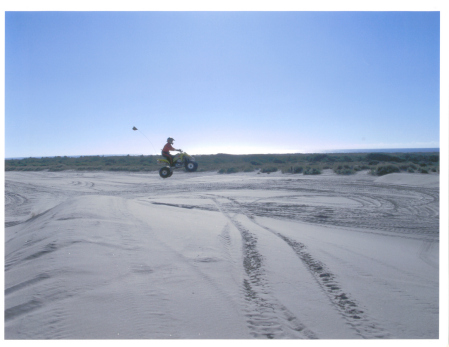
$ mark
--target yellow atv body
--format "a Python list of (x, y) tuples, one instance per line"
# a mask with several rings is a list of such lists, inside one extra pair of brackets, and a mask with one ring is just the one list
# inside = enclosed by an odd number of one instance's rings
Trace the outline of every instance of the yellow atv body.
[(166, 165), (160, 169), (159, 173), (162, 178), (167, 178), (172, 175), (174, 170), (180, 168), (185, 167), (187, 172), (192, 172), (196, 171), (198, 167), (198, 163), (196, 162), (194, 157), (186, 153), (181, 151), (181, 152), (173, 157), (173, 166), (170, 166), (170, 162), (165, 158), (157, 160), (158, 164)]

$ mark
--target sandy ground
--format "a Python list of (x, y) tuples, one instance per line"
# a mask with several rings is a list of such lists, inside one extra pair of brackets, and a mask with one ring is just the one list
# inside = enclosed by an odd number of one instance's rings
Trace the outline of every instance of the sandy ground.
[(212, 173), (185, 173), (180, 171), (164, 181), (155, 173), (6, 172), (5, 177), (5, 339), (12, 339), (363, 339), (437, 339), (439, 323), (439, 175), (393, 174), (378, 178), (362, 173), (348, 177), (327, 172), (319, 176), (245, 173), (228, 175)]

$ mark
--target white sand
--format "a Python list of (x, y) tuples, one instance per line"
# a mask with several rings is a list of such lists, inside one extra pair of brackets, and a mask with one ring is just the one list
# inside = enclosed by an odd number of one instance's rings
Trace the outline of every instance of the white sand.
[(6, 172), (5, 295), (5, 338), (10, 339), (200, 339), (204, 338), (249, 339), (253, 338), (298, 339), (438, 339), (439, 287), (439, 208), (438, 175), (393, 174), (378, 178), (362, 173), (349, 177), (332, 175), (329, 171), (321, 176), (246, 173), (227, 175), (175, 172), (171, 178), (162, 180), (157, 173), (139, 174), (94, 172), (30, 173)]

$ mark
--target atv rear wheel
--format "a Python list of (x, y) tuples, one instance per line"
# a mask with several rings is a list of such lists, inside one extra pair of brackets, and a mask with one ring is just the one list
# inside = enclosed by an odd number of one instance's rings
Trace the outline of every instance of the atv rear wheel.
[(188, 172), (192, 172), (196, 171), (198, 167), (198, 163), (190, 161), (185, 164), (185, 167)]
[(160, 169), (159, 172), (160, 177), (165, 178), (171, 177), (172, 173), (169, 167), (164, 167)]

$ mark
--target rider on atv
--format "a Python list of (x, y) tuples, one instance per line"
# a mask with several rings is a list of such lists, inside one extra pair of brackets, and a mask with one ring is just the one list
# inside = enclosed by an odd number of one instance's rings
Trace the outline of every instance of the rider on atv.
[(167, 137), (167, 142), (163, 148), (162, 151), (162, 156), (168, 159), (170, 166), (173, 166), (173, 157), (175, 157), (168, 152), (170, 151), (183, 151), (180, 149), (176, 149), (172, 146), (174, 141), (174, 139), (170, 137), (168, 139)]

